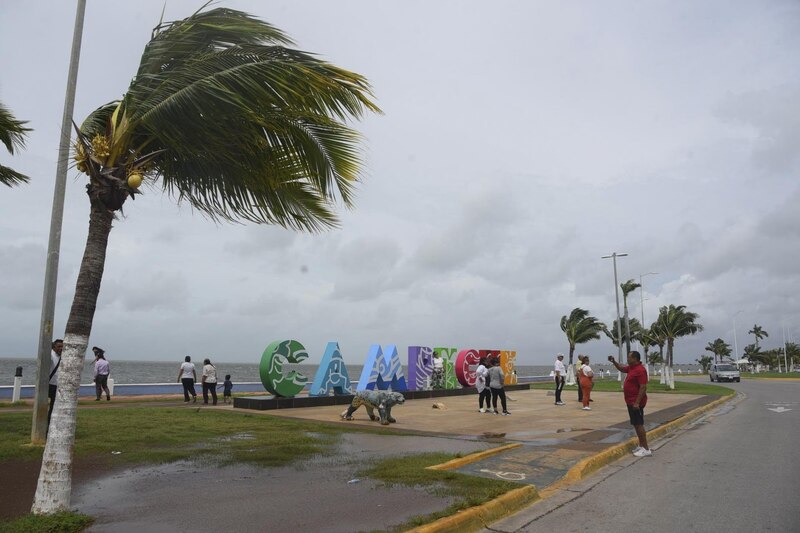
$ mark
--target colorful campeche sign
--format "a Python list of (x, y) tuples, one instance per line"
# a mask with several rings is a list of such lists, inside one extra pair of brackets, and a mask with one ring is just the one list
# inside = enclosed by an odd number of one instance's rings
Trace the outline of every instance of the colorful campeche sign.
[[(407, 352), (409, 378), (407, 382), (396, 345), (390, 344), (383, 347), (379, 344), (373, 344), (369, 350), (356, 390), (385, 390), (390, 389), (394, 391), (423, 390), (430, 388), (433, 373), (434, 357), (438, 354), (442, 359), (445, 373), (444, 388), (473, 387), (475, 383), (475, 370), (481, 357), (498, 357), (505, 376), (505, 384), (517, 384), (515, 368), (516, 351), (462, 349), (443, 347), (409, 346)], [(293, 397), (302, 391), (308, 383), (308, 377), (296, 370), (287, 371), (286, 364), (299, 364), (308, 358), (308, 352), (300, 342), (293, 340), (282, 340), (271, 343), (263, 352), (260, 365), (260, 378), (265, 389), (275, 396)], [(309, 396), (327, 396), (331, 394), (354, 394), (345, 362), (337, 342), (329, 342), (309, 390)]]

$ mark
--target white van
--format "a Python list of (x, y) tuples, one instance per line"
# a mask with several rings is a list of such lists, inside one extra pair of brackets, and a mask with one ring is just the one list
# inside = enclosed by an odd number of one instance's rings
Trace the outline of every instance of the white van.
[(718, 381), (716, 382), (729, 381), (740, 382), (740, 373), (738, 369), (734, 364), (728, 363), (716, 363), (711, 365), (709, 372), (711, 382)]

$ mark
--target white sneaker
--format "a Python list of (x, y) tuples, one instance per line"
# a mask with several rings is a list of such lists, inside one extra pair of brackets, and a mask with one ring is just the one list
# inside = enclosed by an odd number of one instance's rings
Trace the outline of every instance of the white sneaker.
[(479, 411), (480, 413), (484, 413), (487, 411), (483, 408), (480, 408)]
[(591, 408), (587, 406), (585, 407), (583, 407), (582, 410), (591, 410)]
[(632, 451), (633, 454), (635, 455), (639, 450), (644, 449), (640, 447), (642, 446), (637, 445)]
[(565, 405), (565, 402), (561, 401), (559, 402), (558, 402), (555, 404), (561, 406)]
[(633, 455), (637, 457), (648, 457), (652, 456), (652, 451), (648, 449), (640, 448), (640, 449), (634, 452)]

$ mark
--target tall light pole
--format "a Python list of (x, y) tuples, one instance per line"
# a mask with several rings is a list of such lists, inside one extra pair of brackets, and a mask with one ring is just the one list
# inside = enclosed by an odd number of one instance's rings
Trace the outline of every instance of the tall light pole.
[[(623, 363), (622, 354), (621, 323), (619, 297), (619, 288), (617, 272), (616, 259), (618, 257), (624, 257), (628, 255), (627, 253), (621, 253), (613, 252), (609, 255), (601, 257), (604, 258), (612, 258), (614, 273), (614, 285), (616, 300), (617, 328), (618, 362)], [(621, 372), (618, 372), (618, 380), (621, 380)]]
[(51, 344), (53, 340), (53, 325), (64, 203), (74, 103), (86, 1), (78, 0), (74, 28), (59, 148), (50, 227), (38, 348), (37, 383), (34, 404), (31, 437), (32, 443), (36, 444), (44, 442), (47, 432), (47, 418)]

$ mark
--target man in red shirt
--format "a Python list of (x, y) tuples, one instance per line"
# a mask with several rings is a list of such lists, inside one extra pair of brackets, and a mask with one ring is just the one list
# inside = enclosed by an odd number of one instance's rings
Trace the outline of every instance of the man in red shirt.
[(633, 454), (638, 457), (645, 457), (652, 456), (652, 452), (648, 446), (644, 424), (644, 408), (647, 402), (646, 387), (647, 389), (648, 375), (646, 369), (641, 363), (641, 358), (638, 351), (632, 351), (628, 353), (627, 366), (623, 366), (616, 362), (612, 355), (607, 358), (620, 372), (628, 374), (625, 380), (623, 389), (625, 402), (627, 406), (630, 420), (634, 428), (640, 444), (634, 449)]

